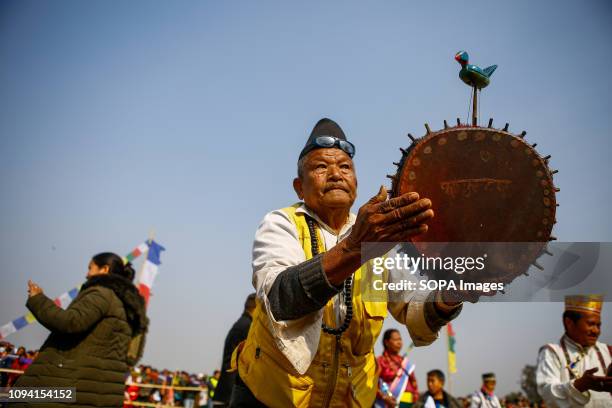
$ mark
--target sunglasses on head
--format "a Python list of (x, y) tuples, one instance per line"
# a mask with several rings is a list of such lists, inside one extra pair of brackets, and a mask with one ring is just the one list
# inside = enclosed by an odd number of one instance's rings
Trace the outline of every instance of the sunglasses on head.
[(353, 158), (355, 151), (355, 146), (351, 143), (345, 140), (340, 139), (332, 136), (323, 135), (315, 138), (311, 144), (318, 147), (325, 148), (329, 148), (337, 146), (348, 155)]

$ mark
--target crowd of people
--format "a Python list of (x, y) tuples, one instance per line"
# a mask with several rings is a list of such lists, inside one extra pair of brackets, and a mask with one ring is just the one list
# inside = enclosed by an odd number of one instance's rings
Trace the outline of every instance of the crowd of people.
[[(125, 379), (125, 397), (124, 408), (137, 406), (134, 402), (178, 407), (195, 408), (218, 406), (213, 400), (221, 371), (216, 369), (212, 375), (160, 369), (144, 364), (140, 364), (130, 370)], [(466, 408), (488, 406), (477, 401), (480, 395), (494, 396), (495, 378), (489, 373), (483, 379), (483, 387), (474, 394), (455, 398), (444, 388), (446, 379), (442, 370), (434, 369), (427, 373), (427, 390), (420, 390), (417, 381), (415, 373), (412, 369), (401, 397), (400, 407), (426, 408), (439, 406), (436, 402), (448, 408)], [(398, 330), (391, 329), (383, 336), (384, 352), (377, 360), (380, 370), (381, 381), (393, 379), (405, 366), (398, 352), (402, 347), (402, 341)], [(0, 342), (0, 368), (24, 372), (38, 355), (38, 350), (27, 350), (23, 346), (18, 347), (8, 342)], [(515, 393), (504, 398), (499, 398), (499, 406), (509, 408), (546, 408), (546, 403), (531, 401), (523, 394)], [(21, 374), (16, 372), (4, 372), (0, 373), (0, 387), (12, 386)], [(394, 404), (397, 402), (388, 398), (385, 400)], [(379, 391), (380, 398), (383, 392)]]
[[(38, 355), (38, 350), (28, 350), (24, 347), (16, 347), (9, 342), (4, 341), (0, 341), (0, 369), (20, 371), (25, 371), (32, 363)], [(15, 372), (5, 371), (0, 371), (0, 387), (8, 387), (14, 384), (20, 374)]]
[[(180, 407), (206, 407), (224, 405), (213, 400), (215, 393), (216, 381), (219, 377), (221, 371), (216, 370), (212, 376), (207, 376), (203, 373), (193, 374), (182, 371), (159, 370), (148, 365), (140, 365), (133, 369), (126, 381), (126, 402), (124, 407), (132, 407), (131, 401), (155, 403)], [(427, 372), (427, 384), (425, 389), (420, 390), (416, 378), (415, 372), (412, 371), (399, 407), (404, 408), (423, 408), (443, 406), (449, 408), (473, 408), (494, 406), (497, 402), (501, 408), (547, 408), (546, 403), (542, 401), (531, 401), (524, 395), (520, 393), (513, 393), (497, 399), (493, 404), (480, 401), (482, 397), (491, 399), (496, 398), (494, 392), (496, 383), (495, 376), (491, 373), (484, 374), (482, 387), (474, 393), (466, 396), (454, 397), (445, 388), (446, 377), (442, 370), (435, 369)], [(161, 387), (153, 388), (145, 385), (157, 385)], [(398, 406), (396, 401), (392, 401), (392, 406)], [(379, 361), (385, 356), (379, 356)]]
[(375, 408), (397, 407), (402, 408), (497, 408), (501, 407), (514, 408), (541, 408), (546, 407), (545, 403), (538, 401), (531, 401), (520, 393), (511, 394), (504, 398), (499, 398), (495, 395), (496, 377), (494, 373), (486, 373), (482, 375), (482, 386), (472, 394), (464, 397), (454, 397), (445, 388), (446, 377), (443, 371), (439, 369), (434, 369), (427, 372), (427, 385), (426, 390), (420, 390), (414, 370), (415, 366), (409, 361), (407, 354), (399, 355), (404, 346), (401, 335), (398, 329), (387, 329), (383, 335), (383, 353), (377, 359), (377, 368), (379, 379), (379, 384)]
[(125, 402), (123, 407), (133, 407), (132, 402), (142, 402), (191, 408), (198, 407), (208, 407), (213, 405), (212, 401), (220, 374), (220, 370), (215, 370), (213, 374), (209, 376), (202, 373), (195, 374), (182, 371), (159, 370), (153, 367), (145, 365), (140, 365), (132, 370), (126, 381)]
[[(185, 371), (174, 371), (166, 369), (161, 370), (141, 363), (126, 373), (125, 384), (125, 398), (124, 407), (131, 407), (136, 406), (131, 402), (141, 402), (190, 408), (212, 406), (212, 401), (220, 375), (220, 370), (215, 370), (211, 376), (203, 373), (189, 373)], [(5, 369), (0, 371), (0, 387), (11, 387), (28, 367), (34, 362), (38, 355), (38, 350), (27, 350), (22, 346), (18, 347), (7, 341), (0, 341), (0, 369)]]

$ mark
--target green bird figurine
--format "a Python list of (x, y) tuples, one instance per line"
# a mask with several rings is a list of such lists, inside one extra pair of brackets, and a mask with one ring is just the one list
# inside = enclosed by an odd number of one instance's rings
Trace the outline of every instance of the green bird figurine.
[(489, 85), (491, 76), (496, 69), (498, 65), (492, 65), (482, 70), (479, 66), (469, 64), (469, 54), (465, 51), (460, 51), (455, 56), (456, 61), (461, 64), (462, 68), (459, 73), (459, 76), (462, 81), (468, 85), (480, 89), (484, 88)]

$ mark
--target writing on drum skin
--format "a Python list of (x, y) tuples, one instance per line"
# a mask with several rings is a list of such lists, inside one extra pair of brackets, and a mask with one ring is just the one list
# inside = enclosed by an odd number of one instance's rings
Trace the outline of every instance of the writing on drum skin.
[(443, 192), (453, 198), (460, 196), (467, 198), (473, 195), (480, 193), (481, 191), (485, 192), (496, 191), (502, 193), (506, 193), (513, 181), (505, 179), (482, 178), (477, 178), (473, 179), (460, 179), (440, 182), (440, 186)]

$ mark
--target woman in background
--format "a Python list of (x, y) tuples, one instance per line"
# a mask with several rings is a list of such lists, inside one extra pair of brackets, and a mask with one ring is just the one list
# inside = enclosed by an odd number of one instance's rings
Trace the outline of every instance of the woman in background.
[[(31, 364), (33, 360), (32, 356), (32, 352), (26, 352), (25, 347), (19, 347), (17, 353), (17, 358), (15, 358), (10, 366), (10, 369), (15, 370), (21, 371), (25, 371), (30, 364)], [(17, 373), (10, 373), (8, 377), (8, 381), (7, 386), (12, 386), (17, 380), (21, 375)]]
[[(396, 407), (407, 408), (411, 407), (418, 398), (418, 388), (416, 378), (413, 371), (414, 366), (408, 362), (407, 357), (400, 355), (403, 345), (402, 339), (400, 333), (397, 329), (387, 329), (383, 335), (383, 344), (384, 350), (382, 355), (377, 358), (377, 362), (379, 373), (379, 389), (377, 393), (377, 406)], [(392, 385), (395, 379), (405, 374), (409, 375), (404, 390), (396, 392)], [(394, 398), (390, 393), (399, 394), (399, 398)]]
[(142, 356), (148, 321), (145, 312), (145, 302), (132, 282), (135, 273), (129, 262), (126, 266), (118, 255), (111, 253), (102, 253), (93, 257), (89, 263), (87, 278), (78, 295), (65, 311), (46, 296), (38, 285), (29, 280), (27, 307), (41, 324), (52, 332), (41, 348), (38, 358), (16, 382), (15, 387), (76, 387), (76, 403), (70, 405), (77, 407), (119, 407), (123, 406), (126, 373)]

